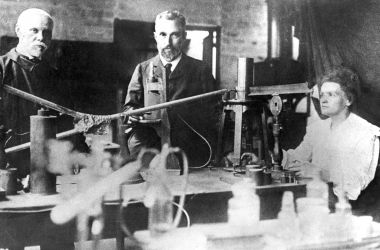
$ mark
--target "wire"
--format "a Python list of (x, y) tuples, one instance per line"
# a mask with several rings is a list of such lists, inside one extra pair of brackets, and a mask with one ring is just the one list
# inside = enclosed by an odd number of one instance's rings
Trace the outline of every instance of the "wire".
[(141, 201), (125, 201), (121, 200), (120, 203), (119, 209), (119, 213), (120, 227), (124, 234), (128, 237), (135, 243), (138, 243), (138, 241), (130, 231), (127, 226), (125, 221), (123, 219), (123, 209), (127, 207), (129, 203), (143, 202)]
[(22, 136), (25, 135), (30, 134), (30, 132), (18, 133), (14, 132), (14, 134), (18, 136)]
[(172, 204), (173, 204), (179, 208), (177, 209), (180, 209), (183, 213), (185, 215), (187, 222), (187, 226), (185, 227), (189, 228), (190, 226), (190, 217), (188, 213), (183, 207), (184, 206), (181, 206), (177, 203), (173, 201), (172, 200)]
[[(121, 201), (120, 203), (119, 210), (120, 222), (120, 226), (125, 235), (131, 239), (133, 241), (138, 242), (137, 240), (128, 228), (125, 221), (124, 221), (122, 217), (123, 213), (123, 209), (125, 208), (131, 203), (143, 202), (142, 200), (138, 201), (135, 200), (131, 201)], [(191, 223), (190, 217), (187, 211), (181, 206), (177, 203), (173, 201), (171, 201), (171, 203), (180, 209), (185, 216), (186, 218), (187, 223), (186, 227), (189, 228)]]
[(4, 146), (5, 148), (7, 144), (12, 138), (12, 136), (11, 136), (5, 141)]
[(213, 151), (212, 153), (212, 148), (210, 144), (207, 139), (203, 136), (197, 131), (187, 122), (183, 119), (181, 115), (177, 114), (181, 121), (182, 120), (185, 124), (187, 126), (205, 142), (208, 147), (209, 151), (209, 157), (207, 161), (203, 165), (199, 166), (194, 166), (188, 168), (192, 169), (201, 169), (206, 167), (210, 164), (212, 157)]
[(13, 131), (12, 132), (13, 135), (12, 135), (10, 135), (8, 139), (5, 141), (4, 146), (5, 147), (8, 143), (14, 136), (12, 136), (14, 135), (18, 136), (23, 136), (29, 134), (30, 134), (30, 132), (18, 133), (17, 133)]

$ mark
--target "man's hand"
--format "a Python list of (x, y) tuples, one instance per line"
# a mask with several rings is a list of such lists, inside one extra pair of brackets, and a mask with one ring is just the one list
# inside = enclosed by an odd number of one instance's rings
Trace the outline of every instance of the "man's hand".
[(131, 133), (134, 126), (138, 125), (143, 120), (143, 116), (139, 115), (130, 115), (132, 116), (128, 116), (128, 119), (126, 125), (127, 125), (127, 129), (125, 130), (125, 134), (127, 134), (127, 135)]
[[(161, 119), (147, 119), (142, 115), (132, 115), (128, 117), (127, 124), (129, 127), (133, 127), (134, 125), (143, 124), (157, 124), (161, 122)], [(152, 114), (149, 112), (144, 113), (144, 114), (148, 115)]]
[(128, 117), (127, 125), (132, 126), (138, 124), (143, 120), (144, 120), (144, 117), (141, 115), (132, 115)]

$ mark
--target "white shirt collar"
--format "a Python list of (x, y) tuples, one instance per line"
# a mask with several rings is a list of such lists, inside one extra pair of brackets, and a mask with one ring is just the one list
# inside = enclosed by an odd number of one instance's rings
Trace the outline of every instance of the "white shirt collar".
[(171, 72), (173, 72), (178, 64), (182, 57), (182, 52), (177, 58), (170, 62), (168, 62), (160, 55), (159, 54), (160, 58), (160, 59), (163, 65), (166, 66), (166, 64), (170, 63), (172, 65), (171, 68)]

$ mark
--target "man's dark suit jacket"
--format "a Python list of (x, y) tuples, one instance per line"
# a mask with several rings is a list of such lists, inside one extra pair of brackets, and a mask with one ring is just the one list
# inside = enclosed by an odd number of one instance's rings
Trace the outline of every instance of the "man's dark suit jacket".
[[(206, 144), (201, 140), (199, 136), (189, 129), (182, 120), (183, 119), (209, 140), (214, 148), (216, 138), (217, 115), (217, 98), (213, 98), (167, 109), (166, 111), (170, 125), (170, 133), (172, 146), (177, 146), (184, 149), (192, 165), (199, 164), (207, 160), (208, 154), (208, 149)], [(171, 101), (216, 90), (216, 82), (210, 70), (205, 63), (190, 57), (183, 54), (181, 59), (167, 81), (167, 86), (164, 92), (165, 97), (162, 101)], [(163, 79), (163, 65), (158, 55), (153, 58), (137, 65), (129, 84), (125, 103), (124, 110), (128, 110), (132, 108), (140, 108), (144, 106), (144, 96), (147, 96), (147, 83), (150, 79), (149, 78), (151, 62), (154, 67), (154, 75), (155, 79)]]

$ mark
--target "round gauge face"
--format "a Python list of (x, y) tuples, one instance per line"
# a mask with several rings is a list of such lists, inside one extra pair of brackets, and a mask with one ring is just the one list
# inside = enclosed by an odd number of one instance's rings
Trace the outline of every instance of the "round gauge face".
[(282, 109), (282, 101), (279, 95), (273, 95), (272, 99), (270, 101), (270, 109), (271, 113), (275, 116), (278, 116), (280, 113)]

